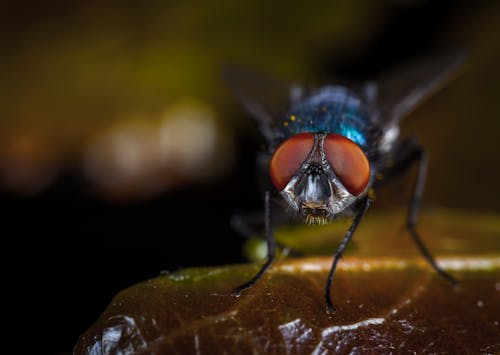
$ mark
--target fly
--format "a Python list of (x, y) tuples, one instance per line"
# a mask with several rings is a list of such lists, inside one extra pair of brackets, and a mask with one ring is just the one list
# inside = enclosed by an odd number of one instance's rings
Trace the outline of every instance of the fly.
[(415, 62), (408, 66), (397, 69), (375, 81), (370, 81), (354, 87), (338, 85), (328, 85), (307, 93), (302, 87), (293, 86), (290, 92), (288, 107), (285, 114), (277, 114), (271, 110), (268, 102), (256, 98), (265, 96), (266, 86), (258, 86), (254, 77), (231, 71), (225, 73), (233, 90), (247, 110), (251, 113), (267, 143), (266, 163), (271, 184), (264, 194), (265, 209), (264, 220), (267, 249), (267, 260), (253, 278), (233, 290), (233, 294), (239, 294), (257, 282), (273, 262), (275, 255), (275, 244), (271, 220), (271, 196), (293, 216), (311, 224), (325, 224), (339, 217), (353, 217), (353, 221), (333, 256), (333, 260), (326, 282), (324, 293), (328, 313), (334, 311), (331, 295), (331, 286), (337, 264), (374, 199), (373, 190), (388, 177), (415, 164), (417, 165), (417, 176), (408, 210), (406, 228), (422, 255), (437, 273), (453, 284), (457, 283), (456, 279), (440, 267), (421, 239), (416, 229), (417, 217), (426, 177), (427, 154), (415, 138), (404, 139), (399, 136), (399, 124), (406, 115), (449, 80), (461, 65), (464, 57), (463, 53), (451, 53)]

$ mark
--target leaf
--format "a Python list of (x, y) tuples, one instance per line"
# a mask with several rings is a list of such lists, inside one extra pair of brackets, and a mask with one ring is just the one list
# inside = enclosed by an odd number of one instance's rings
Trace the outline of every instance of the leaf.
[[(337, 312), (333, 315), (326, 314), (323, 293), (325, 279), (332, 259), (326, 257), (289, 259), (276, 262), (263, 279), (239, 297), (232, 296), (229, 291), (254, 275), (258, 266), (254, 264), (209, 268), (192, 268), (157, 277), (120, 292), (94, 325), (80, 337), (74, 350), (74, 354), (149, 354), (196, 353), (200, 354), (237, 353), (313, 354), (336, 353), (495, 353), (500, 352), (500, 301), (499, 217), (460, 218), (466, 215), (448, 211), (424, 215), (421, 221), (427, 221), (425, 238), (440, 246), (438, 262), (461, 281), (455, 289), (439, 277), (418, 256), (396, 257), (391, 244), (386, 245), (387, 255), (369, 255), (360, 247), (342, 260), (335, 276), (332, 293)], [(361, 246), (370, 233), (378, 236), (378, 241), (383, 244), (400, 220), (390, 215), (375, 217), (370, 225), (372, 229), (356, 236)], [(459, 246), (476, 245), (475, 251), (468, 254), (466, 248), (457, 253), (452, 234), (463, 235), (467, 238)], [(447, 255), (445, 245), (450, 246), (455, 255)], [(436, 243), (442, 235), (447, 243)], [(477, 252), (479, 242), (482, 252)]]

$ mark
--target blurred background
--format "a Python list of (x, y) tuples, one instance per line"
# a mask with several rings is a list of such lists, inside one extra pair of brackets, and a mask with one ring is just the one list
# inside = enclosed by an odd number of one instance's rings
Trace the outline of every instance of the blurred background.
[[(337, 76), (363, 79), (403, 61), (448, 47), (467, 47), (471, 54), (462, 76), (409, 116), (402, 127), (405, 134), (416, 134), (430, 153), (430, 167), (423, 204), (498, 214), (500, 197), (499, 180), (500, 84), (500, 3), (489, 1), (438, 1), (410, 0), (289, 2), (281, 4), (264, 1), (175, 2), (71, 1), (56, 0), (49, 2), (4, 2), (0, 17), (0, 177), (1, 231), (4, 259), (4, 289), (10, 332), (8, 342), (22, 352), (69, 354), (79, 334), (89, 327), (119, 290), (167, 270), (172, 271), (182, 267), (242, 262), (241, 240), (228, 224), (235, 211), (258, 211), (263, 199), (257, 188), (254, 156), (261, 143), (257, 130), (220, 77), (220, 68), (227, 63), (242, 65), (296, 80), (316, 81)], [(376, 209), (391, 206), (390, 199), (378, 199)]]

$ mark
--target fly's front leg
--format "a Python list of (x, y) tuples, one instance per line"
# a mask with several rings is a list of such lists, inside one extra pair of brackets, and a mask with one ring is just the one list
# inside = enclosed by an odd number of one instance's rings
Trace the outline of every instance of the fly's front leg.
[(356, 216), (352, 224), (343, 239), (336, 251), (333, 260), (328, 276), (325, 288), (325, 297), (327, 308), (327, 313), (334, 313), (334, 307), (331, 298), (331, 287), (335, 270), (340, 259), (344, 251), (348, 245), (355, 231), (368, 210), (372, 202), (373, 201), (371, 197), (367, 197), (364, 202), (364, 204), (361, 209)]
[(270, 197), (270, 192), (266, 190), (265, 195), (265, 213), (264, 217), (265, 221), (265, 232), (267, 247), (267, 260), (255, 276), (251, 279), (245, 283), (235, 288), (232, 292), (233, 294), (238, 295), (243, 291), (249, 288), (255, 284), (263, 275), (271, 265), (275, 258), (275, 242), (273, 233), (272, 228), (271, 220)]
[(417, 218), (424, 187), (427, 171), (427, 164), (428, 160), (426, 152), (419, 146), (416, 146), (414, 152), (410, 157), (411, 161), (416, 161), (418, 164), (418, 168), (416, 180), (408, 211), (407, 222), (406, 226), (413, 240), (421, 253), (435, 271), (443, 277), (453, 285), (458, 284), (457, 280), (438, 265), (434, 258), (425, 245), (416, 230)]

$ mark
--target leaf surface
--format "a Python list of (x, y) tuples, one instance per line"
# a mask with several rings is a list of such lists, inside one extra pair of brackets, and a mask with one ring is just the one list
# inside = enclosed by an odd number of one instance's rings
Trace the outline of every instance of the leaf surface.
[[(440, 211), (422, 216), (427, 238), (439, 253), (438, 262), (461, 281), (455, 289), (432, 271), (418, 255), (398, 257), (393, 255), (402, 246), (389, 244), (400, 217), (378, 216), (367, 224), (371, 228), (357, 235), (360, 246), (372, 234), (378, 236), (378, 243), (388, 242), (385, 248), (375, 248), (372, 255), (361, 246), (342, 259), (335, 276), (332, 293), (336, 314), (326, 314), (323, 288), (332, 258), (324, 257), (287, 259), (277, 261), (262, 280), (239, 297), (229, 294), (232, 289), (252, 276), (259, 265), (253, 264), (207, 268), (192, 268), (161, 276), (136, 285), (119, 293), (94, 325), (82, 334), (74, 350), (74, 354), (112, 354), (121, 353), (154, 354), (193, 353), (201, 354), (236, 353), (313, 354), (336, 353), (492, 353), (500, 353), (500, 267), (498, 217), (461, 218), (461, 213)], [(474, 246), (469, 254), (467, 245)]]

